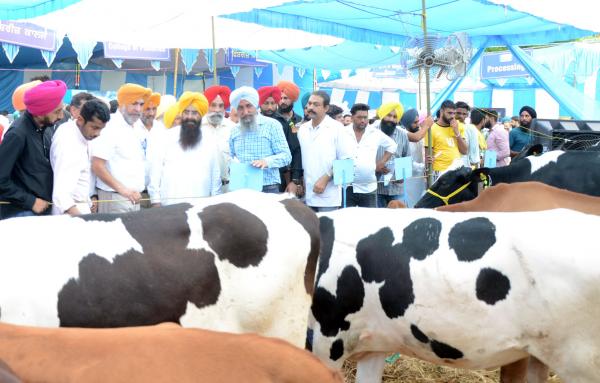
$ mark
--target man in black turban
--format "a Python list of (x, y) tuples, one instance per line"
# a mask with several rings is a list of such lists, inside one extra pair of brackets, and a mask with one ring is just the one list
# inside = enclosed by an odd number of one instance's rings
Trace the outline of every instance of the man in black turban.
[(532, 143), (533, 137), (531, 129), (531, 124), (533, 119), (537, 118), (537, 113), (531, 106), (524, 106), (520, 109), (519, 118), (520, 126), (511, 130), (509, 134), (509, 141), (511, 157), (514, 157), (526, 147)]

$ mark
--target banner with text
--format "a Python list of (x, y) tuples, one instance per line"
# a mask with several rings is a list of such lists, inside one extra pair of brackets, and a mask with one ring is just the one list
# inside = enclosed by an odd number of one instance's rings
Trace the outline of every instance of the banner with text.
[(231, 66), (252, 66), (263, 67), (268, 65), (268, 63), (258, 61), (256, 57), (244, 51), (230, 48), (228, 48), (226, 55), (226, 65)]
[[(508, 77), (522, 77), (529, 76), (529, 74), (525, 68), (518, 59), (514, 57), (510, 51), (500, 52), (484, 53), (481, 57), (481, 79), (507, 78)], [(531, 50), (524, 50), (529, 54), (531, 55)]]
[(170, 50), (166, 48), (165, 49), (149, 48), (131, 45), (108, 42), (104, 42), (104, 55), (106, 58), (121, 59), (135, 59), (140, 60), (163, 61), (170, 61)]
[(49, 51), (56, 51), (56, 33), (55, 31), (40, 27), (34, 24), (8, 21), (0, 21), (0, 41), (17, 45)]

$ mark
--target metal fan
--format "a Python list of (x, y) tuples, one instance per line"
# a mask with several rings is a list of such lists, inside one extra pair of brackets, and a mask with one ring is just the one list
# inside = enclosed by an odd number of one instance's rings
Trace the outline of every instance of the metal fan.
[(416, 79), (421, 79), (421, 70), (428, 70), (430, 78), (438, 79), (444, 77), (451, 81), (466, 74), (467, 66), (472, 54), (472, 50), (470, 46), (468, 38), (466, 34), (453, 34), (445, 38), (435, 36), (429, 36), (413, 39), (410, 43), (411, 48), (406, 49), (409, 57), (407, 61), (407, 69), (411, 76)]

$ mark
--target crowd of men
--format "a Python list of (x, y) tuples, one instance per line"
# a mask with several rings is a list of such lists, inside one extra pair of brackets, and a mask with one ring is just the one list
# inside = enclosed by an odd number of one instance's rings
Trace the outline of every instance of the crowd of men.
[[(414, 109), (405, 110), (399, 102), (386, 103), (377, 108), (374, 122), (370, 117), (369, 105), (356, 103), (347, 114), (339, 106), (331, 105), (328, 93), (319, 90), (306, 94), (301, 100), (305, 115), (297, 115), (293, 109), (300, 96), (300, 88), (288, 80), (258, 89), (244, 86), (232, 91), (227, 86), (211, 86), (202, 93), (185, 91), (178, 100), (135, 84), (125, 84), (118, 89), (116, 102), (107, 103), (86, 92), (77, 93), (65, 109), (63, 102), (67, 87), (63, 81), (39, 80), (22, 85), (15, 92), (12, 103), (21, 115), (0, 134), (0, 219), (24, 216), (58, 214), (120, 213), (184, 202), (228, 192), (231, 162), (238, 162), (262, 169), (263, 183), (262, 191), (266, 193), (294, 193), (315, 211), (331, 211), (342, 206), (342, 187), (333, 182), (334, 160), (354, 160), (354, 181), (347, 189), (346, 206), (385, 207), (390, 201), (404, 197), (403, 179), (395, 179), (394, 159), (411, 156), (415, 177), (423, 177), (426, 163), (431, 163), (436, 176), (457, 165), (480, 167), (486, 150), (497, 152), (497, 166), (504, 166), (532, 140), (530, 125), (537, 112), (525, 105), (517, 119), (499, 124), (497, 111), (471, 107), (463, 102), (444, 101), (435, 119), (421, 115)], [(431, 134), (432, 156), (426, 156), (427, 136)]]

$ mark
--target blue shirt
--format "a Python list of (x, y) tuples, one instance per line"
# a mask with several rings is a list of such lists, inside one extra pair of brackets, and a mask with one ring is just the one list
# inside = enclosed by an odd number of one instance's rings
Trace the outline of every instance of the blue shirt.
[(529, 131), (525, 131), (519, 127), (518, 128), (514, 128), (510, 131), (509, 136), (509, 142), (510, 150), (516, 152), (520, 152), (526, 146), (532, 143), (532, 135)]
[(291, 161), (291, 154), (280, 122), (274, 119), (257, 114), (257, 128), (250, 130), (245, 130), (240, 127), (239, 123), (232, 129), (229, 142), (231, 158), (236, 158), (242, 163), (250, 163), (255, 160), (265, 159), (269, 167), (263, 170), (263, 185), (269, 185), (280, 184), (279, 168), (287, 166)]

